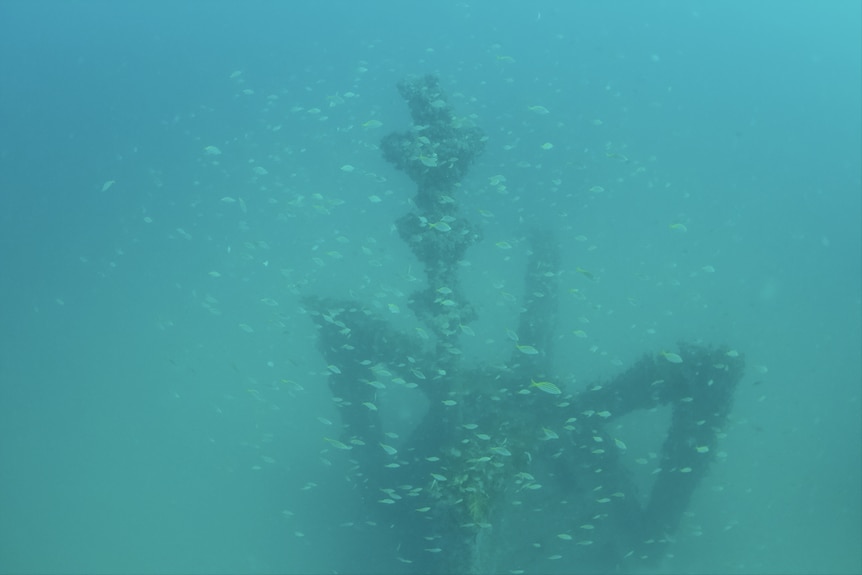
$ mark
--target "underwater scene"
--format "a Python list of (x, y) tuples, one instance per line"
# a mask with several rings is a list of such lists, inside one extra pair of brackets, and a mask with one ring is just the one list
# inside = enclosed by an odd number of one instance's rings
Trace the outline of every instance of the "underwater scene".
[(0, 4), (0, 296), (0, 573), (660, 574), (859, 573), (862, 565), (862, 13), (859, 3), (613, 2), (182, 1), (170, 3), (37, 0)]

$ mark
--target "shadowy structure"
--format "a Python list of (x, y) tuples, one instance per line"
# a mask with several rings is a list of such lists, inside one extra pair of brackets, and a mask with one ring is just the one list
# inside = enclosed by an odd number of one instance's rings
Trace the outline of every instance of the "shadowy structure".
[[(456, 272), (466, 250), (481, 237), (478, 228), (459, 213), (455, 186), (484, 147), (483, 132), (455, 115), (434, 76), (407, 79), (398, 86), (411, 111), (413, 125), (407, 132), (390, 134), (382, 140), (383, 156), (417, 183), (416, 211), (397, 220), (398, 232), (424, 266), (428, 285), (411, 296), (410, 307), (431, 332), (432, 345), (415, 335), (398, 332), (359, 303), (307, 297), (304, 304), (319, 328), (319, 349), (336, 371), (329, 376), (329, 387), (341, 410), (344, 432), (337, 444), (357, 466), (354, 480), (366, 502), (397, 540), (390, 569), (420, 573), (489, 573), (523, 569), (531, 572), (560, 573), (633, 570), (659, 565), (692, 494), (707, 471), (717, 439), (730, 410), (734, 390), (743, 373), (743, 358), (724, 349), (681, 344), (678, 355), (646, 356), (612, 381), (596, 384), (582, 394), (566, 395), (553, 383), (553, 342), (556, 330), (559, 248), (551, 232), (534, 232), (516, 344), (506, 368), (490, 369), (463, 365), (458, 339), (463, 327), (476, 319), (476, 312), (463, 295)], [(639, 495), (633, 479), (620, 460), (626, 446), (607, 432), (608, 424), (630, 412), (671, 405), (673, 419), (662, 448), (655, 482), (648, 496)], [(427, 399), (428, 411), (416, 428), (395, 447), (384, 433), (380, 410), (368, 408), (377, 393), (397, 384), (417, 390)]]

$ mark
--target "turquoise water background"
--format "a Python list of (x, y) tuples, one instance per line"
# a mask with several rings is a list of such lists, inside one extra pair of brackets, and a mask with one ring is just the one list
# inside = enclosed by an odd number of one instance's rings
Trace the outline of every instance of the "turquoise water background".
[[(663, 570), (694, 573), (852, 573), (862, 571), (862, 435), (860, 427), (862, 287), (860, 6), (856, 1), (808, 2), (352, 2), (1, 2), (0, 23), (0, 573), (119, 573), (352, 572), (359, 553), (393, 554), (345, 480), (352, 466), (322, 438), (338, 436), (339, 418), (325, 383), (328, 371), (299, 298), (311, 294), (354, 298), (405, 331), (421, 327), (409, 310), (407, 297), (423, 285), (423, 271), (391, 225), (412, 207), (413, 183), (383, 160), (377, 145), (384, 134), (409, 127), (409, 112), (394, 85), (408, 74), (438, 74), (453, 106), (487, 133), (487, 148), (454, 194), (465, 216), (483, 227), (484, 240), (468, 250), (461, 277), (480, 318), (462, 339), (465, 362), (503, 363), (512, 349), (506, 330), (517, 326), (529, 229), (537, 226), (555, 231), (563, 251), (557, 368), (571, 393), (618, 373), (643, 354), (671, 350), (682, 340), (728, 345), (746, 356), (747, 367), (718, 461), (697, 493)], [(643, 418), (644, 437), (620, 432), (634, 458), (655, 449), (664, 430)], [(409, 428), (418, 407), (409, 401), (391, 404), (393, 428)]]

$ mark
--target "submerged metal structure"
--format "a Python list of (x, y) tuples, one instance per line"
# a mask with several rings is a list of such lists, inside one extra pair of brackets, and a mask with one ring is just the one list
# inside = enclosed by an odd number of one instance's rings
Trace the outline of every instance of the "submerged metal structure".
[[(429, 573), (574, 572), (623, 571), (658, 565), (697, 485), (706, 473), (744, 367), (743, 358), (724, 349), (681, 344), (677, 354), (646, 355), (621, 375), (578, 394), (562, 394), (553, 367), (560, 251), (553, 234), (540, 230), (531, 235), (532, 253), (525, 275), (526, 290), (515, 343), (505, 369), (470, 365), (457, 346), (463, 327), (476, 320), (476, 312), (463, 295), (457, 271), (467, 249), (481, 238), (480, 229), (459, 213), (456, 187), (484, 146), (485, 138), (480, 129), (456, 117), (435, 76), (408, 78), (397, 85), (414, 121), (407, 132), (389, 134), (380, 142), (384, 157), (416, 182), (415, 210), (396, 221), (399, 235), (425, 267), (426, 286), (410, 296), (411, 309), (430, 331), (430, 341), (395, 330), (360, 302), (309, 297), (303, 303), (318, 327), (320, 351), (337, 369), (327, 381), (342, 415), (343, 433), (337, 443), (356, 467), (352, 480), (393, 544), (390, 557), (365, 565), (358, 558), (353, 570)], [(620, 461), (621, 445), (607, 430), (609, 423), (629, 413), (665, 405), (672, 407), (672, 421), (658, 459), (659, 468), (649, 494), (639, 494), (631, 476)], [(428, 411), (409, 436), (393, 440), (385, 432), (381, 410), (368, 406), (386, 386), (403, 385), (424, 395)]]

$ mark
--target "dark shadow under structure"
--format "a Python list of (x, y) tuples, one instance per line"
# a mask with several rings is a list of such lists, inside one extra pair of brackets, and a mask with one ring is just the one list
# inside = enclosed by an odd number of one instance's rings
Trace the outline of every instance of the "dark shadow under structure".
[[(707, 471), (744, 367), (743, 358), (727, 349), (681, 344), (677, 356), (646, 355), (614, 380), (597, 383), (581, 394), (564, 395), (556, 387), (532, 382), (554, 382), (553, 359), (557, 312), (559, 248), (551, 232), (534, 231), (516, 347), (504, 369), (466, 366), (458, 345), (461, 328), (476, 319), (476, 312), (462, 294), (458, 275), (459, 263), (468, 248), (482, 237), (478, 228), (459, 213), (455, 187), (484, 147), (485, 138), (480, 129), (455, 115), (434, 75), (407, 79), (397, 85), (411, 112), (413, 124), (407, 132), (390, 134), (380, 143), (385, 158), (410, 176), (417, 186), (416, 210), (397, 220), (398, 233), (425, 267), (426, 287), (410, 296), (411, 309), (432, 333), (431, 344), (412, 334), (399, 333), (358, 302), (309, 297), (303, 302), (319, 329), (319, 347), (326, 360), (341, 372), (329, 375), (329, 387), (340, 408), (344, 430), (341, 440), (357, 472), (352, 479), (369, 507), (398, 542), (391, 555), (391, 571), (426, 573), (492, 573), (516, 571), (551, 573), (623, 572), (658, 567), (693, 493)], [(666, 405), (672, 408), (672, 421), (659, 455), (657, 476), (649, 494), (638, 494), (632, 478), (621, 462), (621, 444), (607, 431), (608, 424), (628, 413)], [(393, 380), (413, 386), (426, 397), (429, 410), (413, 432), (394, 448), (384, 433), (380, 412), (365, 405), (374, 400), (381, 371)], [(353, 570), (369, 570), (358, 561)]]

